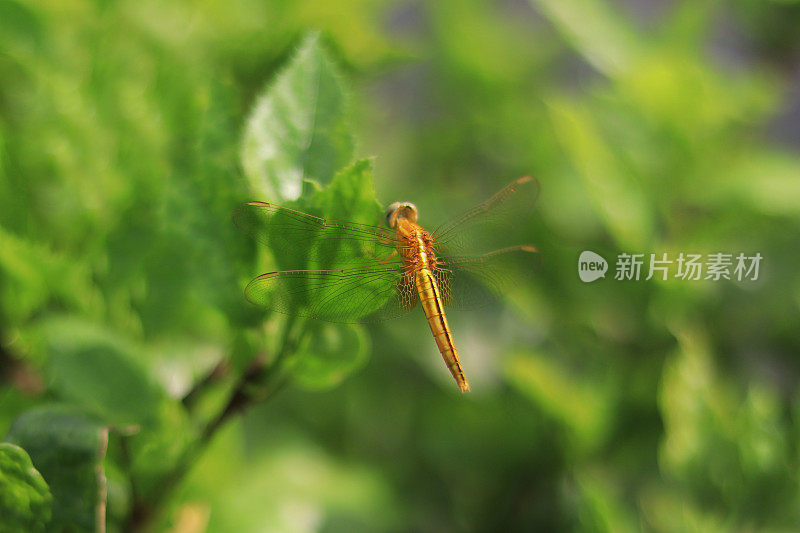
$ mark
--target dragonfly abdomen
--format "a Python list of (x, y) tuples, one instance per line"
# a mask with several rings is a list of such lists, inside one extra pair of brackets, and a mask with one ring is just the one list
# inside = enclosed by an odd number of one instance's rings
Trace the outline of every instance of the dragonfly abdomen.
[(416, 272), (415, 281), (422, 306), (438, 348), (449, 370), (453, 376), (462, 392), (468, 392), (470, 388), (460, 363), (457, 352), (452, 339), (452, 335), (442, 305), (442, 301), (438, 286), (429, 268), (423, 268)]
[(470, 390), (469, 385), (462, 369), (443, 308), (443, 304), (439, 288), (433, 273), (438, 262), (435, 254), (431, 235), (413, 221), (400, 217), (395, 221), (399, 244), (399, 252), (405, 258), (404, 267), (407, 282), (414, 280), (422, 306), (438, 348), (449, 370), (455, 379), (461, 391), (466, 392)]

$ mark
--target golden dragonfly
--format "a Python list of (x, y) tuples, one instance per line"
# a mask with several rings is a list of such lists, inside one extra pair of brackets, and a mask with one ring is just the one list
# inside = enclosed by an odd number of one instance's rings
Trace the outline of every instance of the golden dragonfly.
[(465, 309), (478, 307), (509, 290), (534, 272), (536, 264), (530, 260), (538, 250), (532, 245), (516, 245), (481, 254), (470, 254), (481, 243), (496, 242), (520, 227), (531, 211), (539, 193), (539, 181), (530, 177), (522, 177), (512, 182), (486, 201), (430, 231), (418, 224), (418, 210), (411, 202), (395, 202), (386, 209), (385, 227), (323, 218), (274, 204), (254, 201), (241, 205), (234, 213), (234, 224), (273, 250), (293, 250), (298, 254), (282, 260), (300, 263), (306, 268), (299, 270), (280, 270), (259, 275), (246, 286), (245, 295), (250, 302), (281, 313), (340, 323), (373, 322), (399, 316), (412, 310), (420, 302), (441, 355), (462, 392), (470, 391), (445, 313), (445, 307)]

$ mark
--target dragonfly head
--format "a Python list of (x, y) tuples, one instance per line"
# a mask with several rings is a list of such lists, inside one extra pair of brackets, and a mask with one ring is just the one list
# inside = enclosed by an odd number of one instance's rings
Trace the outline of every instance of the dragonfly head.
[(415, 205), (409, 202), (394, 202), (387, 208), (386, 215), (386, 222), (389, 227), (394, 228), (396, 227), (398, 218), (404, 218), (412, 222), (416, 222), (418, 218), (418, 211)]

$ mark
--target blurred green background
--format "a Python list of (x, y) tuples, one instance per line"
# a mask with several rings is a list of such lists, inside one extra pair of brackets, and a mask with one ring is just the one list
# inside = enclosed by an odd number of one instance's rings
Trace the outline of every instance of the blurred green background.
[[(0, 450), (0, 501), (8, 507), (29, 509), (2, 525), (6, 530), (94, 530), (98, 500), (106, 506), (108, 530), (237, 531), (792, 531), (800, 528), (800, 273), (800, 4), (791, 1), (517, 0), (204, 2), (0, 0), (0, 436), (24, 449), (41, 475), (28, 473), (25, 454), (7, 443)], [(231, 224), (231, 211), (243, 200), (283, 200), (264, 180), (281, 184), (296, 171), (279, 115), (259, 115), (257, 101), (281, 100), (291, 116), (308, 116), (308, 94), (292, 91), (311, 78), (326, 128), (321, 141), (339, 150), (318, 158), (313, 177), (323, 183), (357, 157), (370, 157), (378, 202), (413, 201), (430, 225), (482, 200), (516, 177), (534, 174), (543, 185), (529, 239), (543, 252), (538, 280), (483, 311), (448, 315), (473, 393), (461, 396), (442, 362), (421, 312), (366, 328), (315, 327), (312, 340), (295, 348), (286, 388), (255, 391), (268, 398), (217, 427), (213, 422), (235, 386), (259, 361), (274, 361), (285, 320), (248, 305), (241, 294), (246, 281), (267, 269), (263, 251)], [(618, 253), (759, 253), (764, 257), (758, 281), (580, 281), (575, 267), (581, 250), (594, 250), (612, 261)], [(313, 58), (292, 72), (291, 57), (304, 38)]]

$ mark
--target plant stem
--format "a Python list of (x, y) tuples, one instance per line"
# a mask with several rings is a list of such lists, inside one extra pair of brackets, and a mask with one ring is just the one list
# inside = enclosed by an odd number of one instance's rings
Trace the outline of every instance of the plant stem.
[[(261, 356), (256, 358), (239, 379), (225, 405), (214, 418), (209, 421), (198, 438), (186, 451), (176, 467), (162, 482), (158, 491), (150, 500), (161, 504), (185, 476), (197, 458), (206, 448), (213, 437), (222, 425), (236, 414), (256, 403), (264, 401), (280, 390), (285, 383), (285, 377), (282, 372), (286, 359), (295, 350), (297, 342), (302, 338), (302, 333), (295, 336), (296, 317), (289, 316), (284, 325), (280, 349), (271, 363), (267, 366)], [(154, 509), (140, 499), (133, 502), (133, 512), (130, 522), (132, 530), (146, 530), (152, 522), (160, 513), (160, 509)], [(221, 363), (200, 382), (207, 383), (214, 381), (217, 377), (217, 368), (227, 372), (227, 367)], [(188, 397), (197, 394), (197, 386), (184, 399), (185, 404)]]
[(197, 382), (181, 400), (185, 408), (190, 411), (194, 408), (197, 401), (207, 387), (225, 377), (230, 371), (230, 362), (227, 358), (223, 358), (201, 379)]
[(228, 402), (215, 418), (211, 420), (204, 431), (200, 441), (209, 440), (221, 425), (232, 416), (253, 404), (265, 400), (281, 388), (280, 375), (287, 357), (294, 351), (296, 342), (300, 340), (293, 337), (297, 320), (295, 316), (289, 316), (284, 325), (280, 349), (271, 364), (265, 366), (261, 360), (250, 366), (240, 378)]

